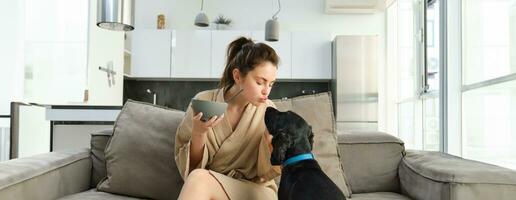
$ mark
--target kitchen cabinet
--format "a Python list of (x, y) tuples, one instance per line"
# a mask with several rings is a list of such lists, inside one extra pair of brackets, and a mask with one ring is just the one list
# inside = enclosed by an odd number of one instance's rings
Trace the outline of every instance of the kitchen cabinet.
[(247, 37), (251, 37), (251, 31), (224, 30), (216, 31), (212, 31), (211, 54), (211, 78), (219, 78), (222, 76), (225, 66), (227, 46), (234, 40), (241, 36)]
[(50, 140), (52, 141), (51, 146), (52, 151), (58, 151), (73, 148), (88, 148), (91, 140), (91, 134), (99, 131), (109, 129), (113, 130), (113, 125), (123, 106), (93, 106), (83, 105), (73, 106), (51, 105), (46, 106), (45, 119), (50, 122)]
[(172, 37), (171, 30), (155, 30), (151, 29), (145, 30), (138, 30), (136, 28), (132, 34), (131, 69), (131, 76), (135, 77), (152, 78), (168, 78), (171, 74), (171, 43)]
[(258, 42), (263, 42), (274, 48), (280, 58), (277, 79), (331, 79), (331, 34), (322, 32), (297, 32), (281, 31), (279, 42), (264, 42), (264, 31), (228, 30), (161, 30), (149, 29), (147, 30), (136, 30), (132, 33), (131, 76), (137, 78), (221, 78), (225, 66), (227, 49), (229, 44), (240, 36), (248, 37)]
[(172, 30), (172, 39), (171, 62), (171, 77), (176, 78), (187, 78), (191, 77), (202, 78), (209, 78), (211, 73), (211, 31), (207, 30)]
[(332, 39), (330, 33), (320, 32), (292, 32), (292, 79), (331, 79), (331, 43)]
[(291, 38), (291, 32), (283, 31), (280, 32), (280, 36), (279, 41), (275, 42), (269, 42), (264, 40), (265, 36), (265, 31), (252, 31), (252, 39), (258, 42), (262, 42), (270, 46), (275, 50), (278, 55), (280, 59), (278, 67), (277, 79), (292, 79), (292, 60), (291, 51), (292, 51), (291, 47), (292, 43)]

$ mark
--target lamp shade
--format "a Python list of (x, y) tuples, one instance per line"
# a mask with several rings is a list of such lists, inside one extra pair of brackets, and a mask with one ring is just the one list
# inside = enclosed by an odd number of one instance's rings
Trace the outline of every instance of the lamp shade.
[(97, 9), (97, 26), (105, 29), (119, 31), (130, 31), (134, 29), (134, 24), (133, 26), (134, 20), (134, 0), (98, 0)]
[(279, 39), (279, 22), (275, 19), (271, 19), (266, 22), (265, 31), (265, 40), (268, 41), (278, 41)]
[(209, 26), (209, 20), (207, 16), (204, 12), (200, 12), (196, 17), (195, 19), (195, 23), (193, 23), (197, 26), (201, 27), (205, 27)]

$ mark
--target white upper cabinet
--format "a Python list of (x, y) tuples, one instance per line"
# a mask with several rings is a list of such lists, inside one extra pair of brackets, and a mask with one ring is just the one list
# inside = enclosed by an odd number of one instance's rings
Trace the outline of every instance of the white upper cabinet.
[(331, 79), (331, 43), (332, 39), (330, 33), (320, 32), (292, 32), (292, 79)]
[(172, 40), (171, 30), (159, 30), (149, 29), (147, 30), (134, 30), (132, 34), (131, 75), (135, 77), (170, 77), (171, 63), (171, 38)]
[(172, 30), (171, 75), (174, 78), (209, 78), (211, 73), (211, 31), (207, 30)]
[(264, 41), (264, 31), (215, 30), (164, 30), (148, 29), (146, 30), (135, 30), (132, 34), (131, 77), (140, 78), (221, 78), (225, 66), (227, 49), (230, 43), (241, 36), (251, 38), (257, 42), (264, 42), (273, 48), (280, 58), (277, 79), (331, 79), (331, 34), (322, 32), (294, 32), (284, 31), (280, 32), (280, 40), (276, 42), (268, 42)]
[(248, 31), (220, 30), (222, 31), (212, 31), (211, 54), (211, 78), (218, 78), (222, 77), (223, 71), (225, 67), (226, 53), (228, 45), (233, 41), (241, 36), (248, 37), (252, 36), (250, 31)]
[(279, 41), (275, 42), (268, 42), (264, 40), (265, 35), (263, 31), (252, 31), (252, 39), (258, 42), (262, 42), (270, 46), (275, 50), (278, 55), (280, 59), (278, 70), (277, 79), (292, 79), (292, 65), (291, 47), (292, 43), (291, 38), (291, 32), (284, 31), (280, 32), (279, 37)]

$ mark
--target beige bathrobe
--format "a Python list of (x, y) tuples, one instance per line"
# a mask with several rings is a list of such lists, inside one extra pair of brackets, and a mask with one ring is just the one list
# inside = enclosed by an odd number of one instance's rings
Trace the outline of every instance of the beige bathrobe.
[[(279, 175), (281, 171), (279, 167), (272, 167), (270, 163), (270, 152), (266, 138), (266, 127), (264, 121), (264, 114), (267, 106), (274, 106), (270, 99), (267, 102), (257, 106), (248, 103), (234, 131), (226, 117), (216, 126), (209, 130), (201, 162), (196, 168), (208, 169), (223, 187), (227, 195), (232, 199), (277, 199), (276, 193), (277, 187), (273, 179)], [(193, 111), (190, 105), (187, 110), (184, 118), (177, 130), (175, 142), (175, 157), (176, 163), (181, 175), (185, 179), (189, 175), (190, 151), (190, 142), (192, 130), (192, 119)], [(198, 93), (195, 98), (206, 100), (211, 100), (220, 102), (224, 102), (223, 89), (215, 89)]]

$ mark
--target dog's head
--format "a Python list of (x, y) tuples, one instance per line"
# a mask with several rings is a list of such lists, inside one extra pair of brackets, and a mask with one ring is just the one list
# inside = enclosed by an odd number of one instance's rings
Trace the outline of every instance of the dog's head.
[(274, 165), (280, 165), (284, 161), (294, 155), (311, 152), (313, 145), (313, 135), (311, 126), (301, 117), (292, 111), (281, 112), (272, 107), (268, 107), (265, 114), (265, 123), (269, 133), (273, 136), (272, 143), (273, 149), (271, 157), (271, 163)]

